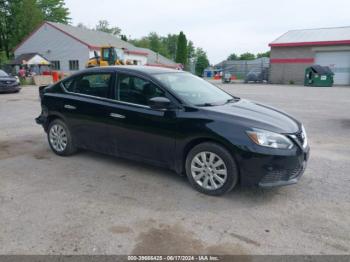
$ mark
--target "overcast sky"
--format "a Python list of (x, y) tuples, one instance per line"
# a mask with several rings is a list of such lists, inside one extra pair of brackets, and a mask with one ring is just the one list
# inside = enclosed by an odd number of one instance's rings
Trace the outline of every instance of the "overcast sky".
[(172, 0), (126, 0), (122, 1), (114, 0), (79, 0), (66, 0), (66, 5), (70, 9), (72, 21), (75, 26), (79, 22), (92, 27), (97, 24), (97, 20), (106, 19), (113, 25), (120, 27), (123, 33), (132, 38), (138, 38), (146, 35), (153, 30), (162, 36), (171, 33), (178, 33), (182, 30), (186, 35), (197, 47), (201, 47), (207, 52), (210, 62), (214, 64), (223, 60), (232, 52), (239, 54), (247, 51), (255, 53), (269, 50), (268, 44), (288, 30), (297, 29), (344, 26), (350, 26), (350, 0), (334, 0), (330, 1), (314, 0), (295, 0), (291, 1), (275, 0), (244, 0)]

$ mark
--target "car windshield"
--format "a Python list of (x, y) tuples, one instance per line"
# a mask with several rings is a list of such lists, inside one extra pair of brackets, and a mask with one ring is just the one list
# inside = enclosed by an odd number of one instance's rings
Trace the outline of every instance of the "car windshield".
[(8, 74), (2, 70), (0, 70), (0, 77), (8, 77)]
[(189, 73), (182, 72), (180, 73), (167, 73), (155, 74), (154, 77), (171, 90), (187, 103), (198, 106), (208, 106), (224, 104), (234, 99), (234, 98), (217, 87), (206, 81), (200, 78)]

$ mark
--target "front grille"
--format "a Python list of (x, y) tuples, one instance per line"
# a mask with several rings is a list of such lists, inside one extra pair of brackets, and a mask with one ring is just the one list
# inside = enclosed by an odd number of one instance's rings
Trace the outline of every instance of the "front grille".
[(17, 81), (4, 80), (0, 80), (0, 84), (2, 85), (9, 86), (7, 85), (12, 85)]
[(268, 183), (272, 183), (282, 181), (287, 181), (298, 177), (303, 171), (303, 167), (301, 166), (298, 167), (290, 170), (282, 169), (284, 170), (274, 170), (270, 171), (264, 176), (260, 182), (261, 183), (263, 184)]

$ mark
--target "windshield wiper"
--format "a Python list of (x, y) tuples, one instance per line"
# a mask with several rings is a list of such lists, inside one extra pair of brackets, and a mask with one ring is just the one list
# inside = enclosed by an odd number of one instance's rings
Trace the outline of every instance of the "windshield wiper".
[(196, 106), (207, 107), (212, 106), (216, 106), (223, 105), (229, 103), (236, 102), (240, 100), (240, 98), (236, 97), (232, 97), (234, 98), (227, 99), (226, 101), (220, 102), (222, 101), (218, 102), (208, 103), (196, 104)]
[(241, 99), (237, 97), (233, 97), (233, 98), (226, 100), (225, 104), (233, 102), (236, 102), (240, 100)]
[(204, 107), (215, 106), (215, 104), (211, 103), (204, 103), (202, 104), (196, 104), (196, 106)]

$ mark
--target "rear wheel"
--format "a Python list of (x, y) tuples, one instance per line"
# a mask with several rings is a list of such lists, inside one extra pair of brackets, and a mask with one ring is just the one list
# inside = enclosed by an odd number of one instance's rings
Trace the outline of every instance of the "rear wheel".
[(48, 141), (51, 148), (57, 155), (63, 156), (67, 156), (72, 154), (76, 152), (76, 147), (74, 144), (74, 142), (70, 131), (66, 124), (61, 120), (59, 119), (54, 119), (49, 125), (47, 134), (48, 136)]
[(236, 165), (230, 153), (226, 149), (219, 145), (211, 142), (207, 142), (195, 146), (188, 154), (186, 160), (186, 174), (192, 186), (200, 192), (210, 195), (222, 195), (232, 190), (237, 183), (238, 179), (238, 173)]

